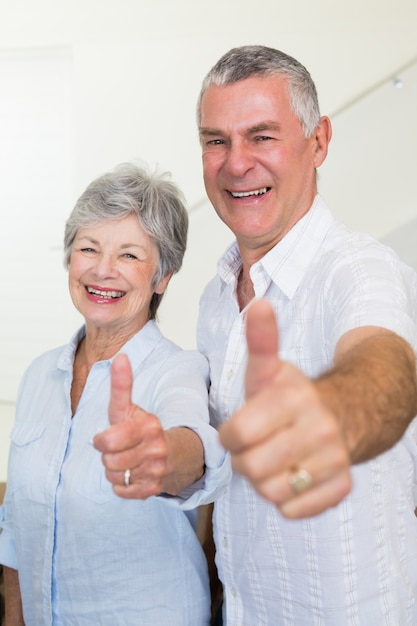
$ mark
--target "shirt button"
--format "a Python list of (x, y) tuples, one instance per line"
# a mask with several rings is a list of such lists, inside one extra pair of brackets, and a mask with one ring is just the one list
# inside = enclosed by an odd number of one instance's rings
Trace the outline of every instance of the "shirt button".
[(237, 597), (237, 592), (235, 588), (233, 586), (230, 590), (231, 595), (235, 598)]
[(228, 541), (226, 537), (223, 537), (222, 542), (222, 546), (225, 548), (229, 547), (228, 546)]
[(234, 374), (234, 371), (235, 370), (231, 369), (227, 372), (226, 377), (228, 381), (232, 378)]

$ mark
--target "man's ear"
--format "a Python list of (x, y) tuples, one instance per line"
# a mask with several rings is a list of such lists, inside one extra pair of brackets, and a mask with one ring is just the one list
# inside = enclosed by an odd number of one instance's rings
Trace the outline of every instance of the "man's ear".
[(330, 120), (327, 116), (322, 116), (313, 134), (314, 144), (314, 164), (316, 168), (320, 166), (324, 161), (327, 155), (328, 150), (328, 146), (330, 142), (332, 135), (332, 128)]

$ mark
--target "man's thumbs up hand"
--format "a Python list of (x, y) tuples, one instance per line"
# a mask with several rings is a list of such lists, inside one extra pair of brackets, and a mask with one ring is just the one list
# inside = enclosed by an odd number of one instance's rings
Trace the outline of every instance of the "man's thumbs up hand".
[(236, 472), (246, 477), (263, 497), (276, 505), (285, 516), (293, 518), (315, 515), (338, 502), (350, 489), (349, 457), (338, 422), (322, 400), (315, 383), (293, 365), (280, 359), (278, 355), (278, 327), (274, 312), (266, 300), (260, 300), (253, 303), (247, 311), (247, 341), (248, 357), (245, 380), (245, 403), (219, 430), (221, 442), (231, 453), (233, 467)]

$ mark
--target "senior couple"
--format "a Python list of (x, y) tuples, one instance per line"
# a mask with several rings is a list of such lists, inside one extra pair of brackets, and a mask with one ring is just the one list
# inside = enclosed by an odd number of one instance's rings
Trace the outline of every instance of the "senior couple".
[(223, 587), (222, 619), (225, 626), (333, 625), (400, 626), (417, 624), (417, 452), (416, 425), (417, 277), (392, 251), (364, 234), (352, 233), (334, 219), (317, 190), (316, 171), (325, 159), (332, 132), (329, 118), (320, 115), (316, 90), (308, 71), (292, 57), (265, 46), (246, 46), (228, 51), (205, 77), (197, 106), (206, 191), (215, 211), (237, 238), (218, 262), (218, 273), (202, 294), (198, 330), (198, 351), (183, 351), (161, 335), (155, 320), (157, 309), (172, 275), (180, 269), (186, 244), (187, 215), (180, 192), (165, 175), (151, 174), (132, 164), (122, 165), (94, 181), (80, 197), (65, 226), (65, 251), (71, 298), (86, 322), (66, 346), (43, 354), (30, 365), (21, 382), (11, 440), (7, 493), (0, 517), (0, 560), (5, 569), (7, 625), (102, 625), (207, 626), (210, 622), (210, 591), (205, 557), (196, 535), (196, 507), (215, 501), (213, 519), (217, 567)]

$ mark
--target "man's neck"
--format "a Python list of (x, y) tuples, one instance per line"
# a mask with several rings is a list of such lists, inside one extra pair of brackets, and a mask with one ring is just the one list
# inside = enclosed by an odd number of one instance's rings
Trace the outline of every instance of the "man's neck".
[(238, 278), (237, 287), (237, 296), (240, 312), (244, 309), (255, 296), (253, 284), (249, 272), (249, 268), (245, 273), (243, 266)]

